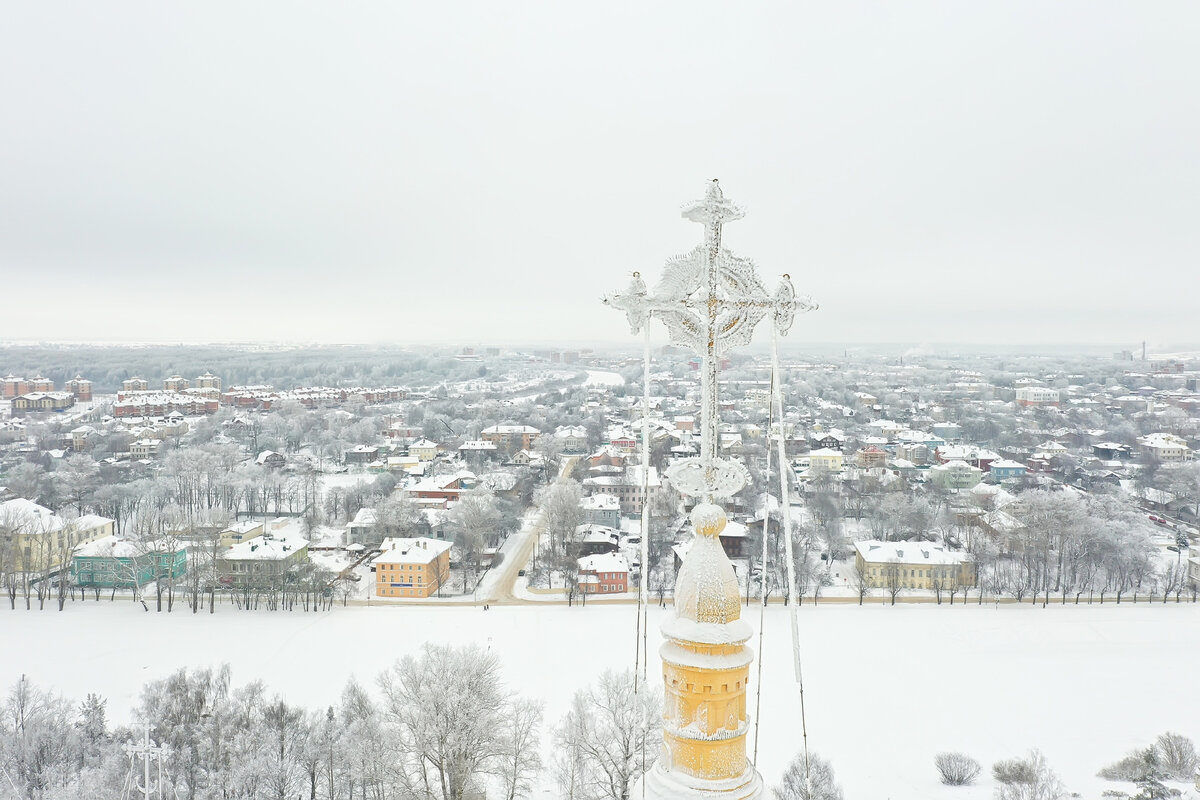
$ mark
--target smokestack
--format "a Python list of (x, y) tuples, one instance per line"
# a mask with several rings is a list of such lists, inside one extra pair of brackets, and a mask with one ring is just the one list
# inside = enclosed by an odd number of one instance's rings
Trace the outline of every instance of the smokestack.
[(1145, 340), (1143, 340), (1142, 345), (1142, 361), (1146, 361), (1146, 344)]

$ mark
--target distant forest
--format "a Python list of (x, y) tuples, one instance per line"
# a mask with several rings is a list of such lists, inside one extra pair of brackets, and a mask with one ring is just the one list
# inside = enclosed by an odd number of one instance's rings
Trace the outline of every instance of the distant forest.
[(29, 378), (39, 375), (52, 379), (58, 388), (78, 374), (93, 381), (95, 393), (111, 393), (119, 390), (123, 380), (136, 376), (149, 380), (151, 388), (160, 388), (162, 378), (178, 374), (192, 381), (207, 370), (222, 379), (223, 385), (270, 384), (282, 389), (308, 385), (419, 386), (488, 376), (485, 363), (457, 361), (450, 351), (416, 351), (399, 347), (360, 345), (264, 346), (201, 345), (0, 345), (0, 373)]

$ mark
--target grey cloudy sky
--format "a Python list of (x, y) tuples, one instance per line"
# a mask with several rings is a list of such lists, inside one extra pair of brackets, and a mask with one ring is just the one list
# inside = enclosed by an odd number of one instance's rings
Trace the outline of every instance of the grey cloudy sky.
[(10, 2), (0, 5), (0, 259), (3, 339), (554, 342), (627, 341), (623, 318), (597, 301), (638, 269), (655, 279), (665, 258), (695, 245), (700, 228), (679, 218), (678, 208), (714, 176), (749, 215), (726, 231), (727, 246), (756, 260), (768, 284), (785, 271), (823, 306), (793, 329), (796, 341), (1185, 343), (1197, 341), (1200, 238), (1200, 4), (1179, 2), (711, 3), (135, 3)]

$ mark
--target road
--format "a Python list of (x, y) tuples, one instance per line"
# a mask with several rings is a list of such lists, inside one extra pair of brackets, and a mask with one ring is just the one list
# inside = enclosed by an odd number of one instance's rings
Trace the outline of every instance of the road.
[[(490, 604), (508, 605), (525, 603), (514, 595), (514, 588), (518, 573), (528, 565), (545, 524), (543, 512), (539, 508), (530, 524), (514, 536), (522, 537), (505, 557), (498, 569), (500, 574), (491, 584), (486, 597), (480, 599)], [(571, 455), (565, 461), (555, 482), (562, 483), (569, 479), (580, 457)]]

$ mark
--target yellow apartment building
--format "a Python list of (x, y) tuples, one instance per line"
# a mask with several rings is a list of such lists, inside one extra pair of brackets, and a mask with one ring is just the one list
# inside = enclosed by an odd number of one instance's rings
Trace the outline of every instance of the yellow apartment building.
[(375, 595), (379, 597), (430, 597), (448, 580), (450, 573), (450, 542), (424, 537), (411, 538), (387, 537), (381, 544), (382, 553), (370, 563), (376, 574)]
[(113, 534), (114, 520), (94, 515), (85, 515), (75, 519), (65, 519), (51, 510), (24, 498), (17, 498), (0, 503), (0, 560), (8, 563), (15, 572), (32, 572), (53, 571), (70, 564), (72, 552), (77, 545), (94, 541)]
[(866, 540), (855, 543), (857, 567), (875, 588), (886, 588), (893, 585), (908, 589), (933, 589), (936, 580), (944, 590), (950, 586), (971, 587), (976, 586), (976, 568), (969, 554), (948, 550), (944, 545), (928, 542)]

